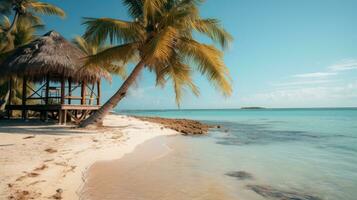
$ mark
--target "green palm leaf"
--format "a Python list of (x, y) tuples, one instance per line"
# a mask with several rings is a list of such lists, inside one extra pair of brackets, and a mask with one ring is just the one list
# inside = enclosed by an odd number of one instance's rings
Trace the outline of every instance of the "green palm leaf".
[(229, 70), (225, 65), (223, 61), (223, 53), (211, 45), (202, 44), (196, 41), (189, 39), (185, 38), (181, 38), (181, 44), (180, 53), (189, 59), (193, 60), (197, 65), (198, 69), (202, 74), (207, 76), (209, 80), (213, 82), (217, 88), (219, 88), (222, 93), (227, 96), (231, 95), (232, 91), (231, 85), (229, 81)]
[(143, 32), (144, 32), (143, 28), (139, 23), (133, 22), (129, 22), (115, 19), (107, 18), (98, 18), (100, 19), (92, 18), (85, 18), (83, 23), (86, 27), (86, 31), (84, 35), (84, 38), (89, 41), (99, 44), (105, 42), (108, 37), (111, 43), (115, 41), (120, 43), (124, 43), (138, 41), (143, 40)]
[(226, 31), (222, 27), (217, 19), (199, 19), (194, 21), (193, 26), (197, 31), (206, 35), (212, 39), (213, 41), (220, 42), (218, 43), (222, 46), (220, 47), (226, 48), (228, 45), (233, 39), (231, 35)]
[(48, 3), (40, 2), (29, 2), (28, 5), (34, 12), (45, 15), (54, 15), (59, 16), (63, 18), (66, 16), (65, 12), (60, 8)]

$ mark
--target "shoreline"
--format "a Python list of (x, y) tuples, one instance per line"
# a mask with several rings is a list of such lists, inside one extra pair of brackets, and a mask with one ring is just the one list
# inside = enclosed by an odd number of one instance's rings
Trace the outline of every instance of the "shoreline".
[(89, 168), (98, 161), (102, 162), (120, 159), (125, 155), (131, 152), (139, 145), (158, 136), (178, 135), (180, 133), (174, 130), (167, 128), (160, 124), (141, 120), (133, 117), (122, 115), (110, 115), (105, 119), (103, 128), (93, 129), (74, 129), (67, 126), (55, 125), (50, 125), (43, 123), (24, 123), (10, 122), (0, 126), (0, 151), (2, 152), (0, 156), (1, 173), (0, 190), (0, 199), (79, 199), (82, 188)]

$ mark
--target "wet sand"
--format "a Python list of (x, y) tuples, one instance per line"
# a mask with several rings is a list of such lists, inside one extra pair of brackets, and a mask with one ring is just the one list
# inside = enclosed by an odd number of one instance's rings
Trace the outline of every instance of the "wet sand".
[[(104, 199), (113, 200), (117, 199), (128, 200), (132, 199), (139, 200), (180, 200), (185, 199), (208, 200), (216, 200), (235, 199), (229, 190), (222, 181), (209, 174), (200, 171), (201, 166), (197, 166), (197, 162), (186, 156), (189, 151), (189, 148), (184, 141), (183, 136), (171, 136), (167, 137), (158, 137), (140, 145), (131, 153), (118, 160), (106, 162), (96, 162), (89, 170), (81, 197), (82, 199), (99, 200)], [(188, 151), (182, 151), (184, 148)]]

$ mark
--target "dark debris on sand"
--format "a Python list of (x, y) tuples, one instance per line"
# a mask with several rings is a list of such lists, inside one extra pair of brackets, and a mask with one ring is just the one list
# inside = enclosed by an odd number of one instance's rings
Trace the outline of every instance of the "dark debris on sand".
[(207, 134), (209, 129), (209, 128), (213, 128), (218, 126), (213, 126), (202, 123), (198, 121), (185, 119), (172, 119), (156, 117), (148, 117), (134, 116), (134, 117), (139, 119), (145, 121), (156, 123), (163, 125), (165, 128), (169, 128), (179, 132), (183, 134), (184, 135), (198, 135)]
[(286, 191), (277, 189), (270, 186), (252, 185), (248, 185), (247, 188), (266, 198), (272, 199), (275, 200), (322, 200), (321, 198), (307, 194), (295, 192), (296, 191)]
[(249, 180), (253, 179), (253, 175), (247, 172), (243, 171), (231, 171), (233, 172), (229, 172), (224, 175), (228, 176), (233, 177), (239, 180)]

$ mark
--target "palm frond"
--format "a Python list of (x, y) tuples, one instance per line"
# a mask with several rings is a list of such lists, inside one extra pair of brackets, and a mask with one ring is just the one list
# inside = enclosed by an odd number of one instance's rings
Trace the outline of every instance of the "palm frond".
[(11, 24), (10, 19), (6, 16), (2, 16), (2, 18), (3, 18), (1, 23), (0, 24), (1, 29), (5, 31), (6, 30), (8, 30)]
[(116, 62), (109, 62), (107, 63), (103, 63), (103, 65), (102, 65), (104, 69), (108, 71), (109, 73), (113, 74), (118, 75), (123, 79), (125, 79), (127, 76), (126, 66), (122, 63)]
[(97, 53), (97, 45), (93, 45), (88, 43), (83, 37), (77, 36), (73, 39), (73, 43), (80, 49), (85, 53), (90, 56), (91, 55), (93, 55)]
[(29, 7), (37, 13), (47, 15), (54, 15), (59, 16), (63, 18), (66, 16), (65, 12), (60, 8), (54, 5), (48, 3), (40, 2), (29, 2)]
[(224, 29), (220, 24), (220, 22), (216, 19), (197, 19), (199, 20), (195, 20), (193, 24), (193, 28), (197, 30), (197, 31), (206, 35), (212, 39), (212, 40), (217, 42), (222, 46), (220, 47), (225, 48), (232, 42), (233, 38), (228, 32), (224, 30)]
[(161, 62), (167, 62), (170, 57), (172, 54), (175, 41), (176, 39), (177, 41), (178, 34), (177, 30), (171, 27), (166, 27), (166, 28), (153, 37), (143, 48), (142, 50), (145, 57), (146, 62), (150, 65), (151, 65), (158, 61)]
[(86, 27), (86, 32), (85, 30), (84, 38), (88, 41), (95, 43), (100, 44), (104, 42), (109, 38), (110, 42), (113, 43), (116, 41), (120, 43), (125, 43), (143, 40), (143, 35), (144, 31), (142, 26), (136, 22), (129, 22), (116, 19), (108, 18), (85, 18), (83, 23)]
[(28, 21), (29, 23), (36, 24), (43, 24), (43, 23), (42, 19), (38, 16), (37, 16), (30, 12), (26, 12), (26, 13), (20, 15), (18, 20), (19, 22), (22, 21)]
[(161, 85), (162, 86), (166, 83), (168, 79), (172, 79), (172, 84), (174, 88), (176, 102), (179, 107), (182, 98), (183, 92), (184, 92), (186, 88), (190, 89), (194, 95), (198, 96), (199, 95), (199, 91), (198, 87), (194, 84), (192, 77), (192, 71), (190, 67), (186, 64), (184, 63), (183, 58), (181, 58), (178, 54), (174, 54), (170, 59), (169, 63), (164, 67), (159, 68), (156, 77), (157, 85)]
[(181, 38), (180, 42), (181, 48), (179, 49), (181, 54), (187, 58), (194, 61), (197, 65), (198, 69), (202, 74), (207, 76), (209, 80), (213, 82), (216, 87), (219, 88), (222, 93), (227, 96), (231, 95), (232, 91), (229, 74), (229, 70), (225, 65), (223, 61), (223, 53), (211, 45), (202, 44), (196, 41), (189, 39)]
[(104, 66), (105, 64), (112, 63), (116, 62), (125, 64), (135, 57), (137, 53), (137, 49), (138, 45), (137, 43), (130, 43), (128, 44), (120, 45), (108, 48), (96, 54), (92, 55), (87, 58), (86, 65), (91, 65)]
[(150, 20), (154, 19), (156, 15), (161, 13), (164, 6), (167, 1), (168, 0), (142, 0), (144, 1), (143, 5), (143, 9), (144, 23), (146, 24), (148, 20)]
[[(162, 27), (171, 26), (181, 30), (186, 30), (191, 27), (193, 26), (192, 23), (195, 19), (199, 18), (199, 13), (197, 7), (192, 5), (187, 5), (184, 7), (173, 7), (169, 12), (165, 12), (161, 18), (159, 23), (159, 27)], [(193, 30), (189, 30), (190, 32)]]
[(127, 7), (129, 11), (129, 15), (136, 19), (140, 18), (143, 14), (143, 1), (141, 0), (122, 0), (122, 3)]

